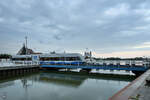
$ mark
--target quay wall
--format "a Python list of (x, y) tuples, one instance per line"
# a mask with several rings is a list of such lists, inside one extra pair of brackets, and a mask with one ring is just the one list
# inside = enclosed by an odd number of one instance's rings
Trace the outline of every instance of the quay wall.
[[(128, 85), (122, 89), (110, 98), (108, 99), (111, 100), (132, 100), (130, 99), (138, 90), (139, 92), (139, 88), (143, 86), (144, 83), (145, 85), (146, 78), (150, 76), (150, 69), (148, 70), (140, 76), (138, 77)], [(144, 95), (146, 96), (145, 97), (149, 95), (149, 93), (148, 93)], [(150, 100), (148, 99), (143, 99), (146, 100)], [(134, 100), (138, 100), (140, 99), (136, 99)]]
[(18, 76), (27, 74), (37, 72), (39, 71), (39, 66), (37, 65), (30, 65), (28, 66), (16, 66), (4, 67), (0, 67), (0, 79), (3, 79), (14, 76)]

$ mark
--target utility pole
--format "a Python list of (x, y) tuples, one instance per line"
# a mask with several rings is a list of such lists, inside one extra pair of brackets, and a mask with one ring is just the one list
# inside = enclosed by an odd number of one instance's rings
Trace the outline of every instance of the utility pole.
[(26, 44), (25, 46), (26, 50), (26, 65), (27, 63), (27, 36), (25, 36), (25, 40)]

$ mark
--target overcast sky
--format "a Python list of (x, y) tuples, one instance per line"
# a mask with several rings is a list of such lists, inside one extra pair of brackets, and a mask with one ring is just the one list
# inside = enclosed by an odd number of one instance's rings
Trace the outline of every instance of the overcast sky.
[(1, 0), (0, 3), (0, 53), (5, 53), (16, 54), (21, 47), (24, 42), (24, 37), (28, 35), (28, 47), (38, 52), (48, 52), (52, 51), (61, 52), (65, 51), (68, 52), (77, 52), (82, 53), (88, 48), (92, 51), (94, 56), (99, 57), (108, 57), (112, 56), (117, 57), (125, 57), (146, 56), (150, 56), (150, 0)]

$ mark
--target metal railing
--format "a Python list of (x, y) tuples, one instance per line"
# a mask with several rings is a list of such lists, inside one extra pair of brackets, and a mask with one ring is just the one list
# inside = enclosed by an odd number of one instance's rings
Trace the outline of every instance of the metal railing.
[(150, 67), (150, 61), (140, 60), (101, 60), (96, 62), (93, 64), (100, 65), (126, 65), (133, 66), (133, 65), (137, 66)]
[(16, 61), (6, 60), (4, 61), (0, 61), (0, 67), (11, 67), (15, 66), (13, 67), (20, 66), (24, 66), (35, 65), (39, 65), (39, 62), (37, 61)]

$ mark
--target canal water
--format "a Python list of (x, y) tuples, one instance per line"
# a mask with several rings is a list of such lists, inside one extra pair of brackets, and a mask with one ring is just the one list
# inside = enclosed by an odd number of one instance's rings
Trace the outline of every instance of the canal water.
[(81, 75), (69, 73), (51, 72), (40, 72), (40, 73), (29, 75), (24, 76), (20, 77), (10, 78), (6, 80), (1, 80), (0, 83), (0, 100), (106, 100), (120, 90), (130, 83), (132, 81), (127, 78), (121, 78), (123, 77), (117, 78), (106, 77), (99, 75), (85, 75), (87, 74)]

